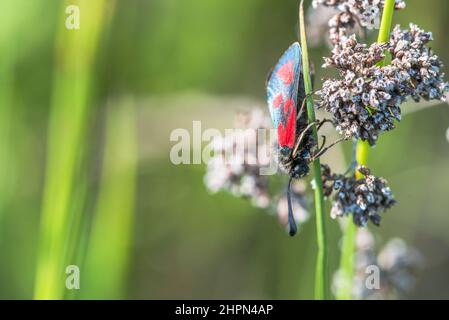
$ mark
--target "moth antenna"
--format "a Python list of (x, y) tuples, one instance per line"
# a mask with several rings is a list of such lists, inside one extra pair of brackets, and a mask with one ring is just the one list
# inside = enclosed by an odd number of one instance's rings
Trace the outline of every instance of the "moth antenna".
[(291, 199), (291, 187), (292, 177), (290, 177), (289, 180), (287, 190), (288, 210), (288, 218), (289, 230), (289, 234), (290, 236), (294, 236), (297, 232), (297, 227), (296, 223), (294, 219), (292, 206)]

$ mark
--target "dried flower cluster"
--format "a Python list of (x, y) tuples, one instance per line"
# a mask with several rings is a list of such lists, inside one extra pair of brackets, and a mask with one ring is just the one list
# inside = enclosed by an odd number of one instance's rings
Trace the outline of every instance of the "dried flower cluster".
[[(381, 15), (385, 2), (384, 0), (314, 0), (312, 4), (315, 9), (323, 6), (333, 8), (338, 10), (336, 14), (332, 16), (328, 22), (329, 32), (329, 41), (334, 45), (340, 42), (341, 39), (355, 32), (357, 28), (361, 31), (361, 28), (373, 29), (379, 27)], [(402, 0), (395, 0), (395, 9), (401, 9), (405, 8), (405, 2)]]
[[(375, 144), (380, 134), (395, 128), (394, 121), (400, 121), (401, 117), (400, 105), (411, 96), (416, 102), (423, 98), (427, 100), (432, 99), (445, 100), (445, 92), (449, 90), (449, 85), (443, 80), (442, 63), (439, 59), (426, 45), (432, 38), (431, 34), (424, 31), (411, 23), (409, 31), (403, 31), (397, 26), (392, 34), (389, 42), (384, 44), (373, 44), (368, 47), (363, 44), (358, 43), (354, 35), (348, 38), (344, 38), (333, 48), (331, 57), (326, 58), (323, 67), (332, 67), (338, 69), (341, 79), (329, 79), (325, 81), (322, 88), (318, 93), (321, 97), (319, 106), (332, 114), (338, 132), (348, 138), (352, 137), (368, 141), (371, 145)], [(384, 51), (390, 52), (392, 59), (391, 64), (386, 66), (377, 65), (385, 56)]]
[(336, 15), (339, 11), (333, 7), (329, 7), (322, 5), (320, 5), (315, 8), (312, 6), (309, 7), (307, 14), (307, 41), (309, 47), (315, 47), (322, 44), (327, 44), (332, 45), (329, 41), (329, 36), (328, 32), (329, 28), (329, 20)]
[[(403, 299), (411, 290), (415, 283), (415, 274), (422, 265), (422, 258), (420, 253), (415, 249), (408, 246), (402, 239), (397, 238), (391, 239), (376, 255), (374, 235), (367, 229), (358, 229), (356, 237), (356, 253), (353, 295), (354, 299), (371, 300), (396, 299)], [(368, 266), (377, 266), (380, 272), (378, 288), (368, 288), (366, 284)], [(337, 291), (342, 279), (338, 271), (334, 277), (334, 284), (333, 289)]]
[[(270, 163), (261, 163), (258, 157), (256, 148), (248, 148), (248, 146), (257, 144), (255, 131), (260, 128), (269, 128), (270, 124), (270, 119), (259, 109), (255, 109), (248, 113), (243, 113), (239, 114), (236, 120), (236, 127), (244, 130), (236, 130), (231, 134), (224, 137), (214, 139), (214, 156), (208, 161), (207, 170), (204, 181), (209, 191), (214, 193), (220, 190), (227, 190), (236, 196), (240, 196), (250, 198), (253, 204), (258, 207), (265, 208), (269, 206), (270, 202), (268, 190), (268, 177), (264, 175), (260, 175), (260, 168)], [(235, 152), (240, 149), (236, 145), (241, 141), (248, 141), (242, 153)], [(259, 143), (257, 148), (270, 149), (266, 144)]]
[(417, 103), (422, 98), (426, 100), (446, 100), (445, 94), (449, 89), (449, 84), (443, 80), (444, 74), (442, 71), (443, 64), (438, 57), (425, 45), (433, 40), (431, 32), (426, 32), (414, 24), (410, 24), (409, 30), (402, 30), (397, 25), (392, 32), (388, 48), (390, 53), (393, 58), (391, 62), (391, 67), (400, 81), (397, 89), (402, 97), (406, 97), (411, 96)]
[(354, 223), (359, 226), (365, 226), (369, 220), (375, 225), (379, 225), (381, 220), (380, 213), (393, 206), (395, 203), (392, 193), (385, 179), (376, 177), (370, 174), (370, 170), (363, 166), (360, 166), (356, 169), (365, 176), (361, 179), (356, 179), (353, 177), (346, 177), (340, 174), (332, 174), (328, 165), (322, 165), (323, 190), (326, 197), (330, 197), (334, 193), (331, 214), (332, 218), (340, 217), (352, 214)]
[[(273, 157), (275, 152), (269, 153), (274, 146), (268, 145), (269, 141), (256, 141), (257, 136), (254, 132), (258, 129), (271, 129), (271, 120), (260, 108), (255, 108), (248, 112), (243, 112), (237, 115), (235, 127), (241, 130), (233, 131), (233, 135), (227, 135), (223, 138), (214, 140), (214, 156), (208, 161), (207, 170), (204, 181), (209, 191), (215, 193), (221, 190), (227, 191), (236, 196), (250, 199), (252, 204), (256, 207), (268, 209), (272, 207), (277, 215), (281, 224), (286, 227), (288, 223), (287, 218), (288, 214), (287, 197), (284, 191), (271, 197), (269, 190), (269, 176), (260, 174), (260, 169), (269, 166), (269, 158), (261, 159), (256, 152), (268, 153)], [(306, 208), (305, 189), (304, 183), (296, 180), (293, 185), (291, 194), (294, 211), (294, 217), (297, 223), (305, 222), (310, 217)], [(245, 141), (245, 147), (243, 151), (235, 146), (240, 141)], [(232, 154), (232, 159), (226, 159), (225, 154)], [(247, 147), (257, 144), (257, 149)]]

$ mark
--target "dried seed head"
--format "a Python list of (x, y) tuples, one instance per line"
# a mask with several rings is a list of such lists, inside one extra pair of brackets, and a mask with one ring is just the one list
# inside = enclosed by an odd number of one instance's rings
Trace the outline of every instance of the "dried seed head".
[(330, 168), (326, 165), (322, 165), (322, 174), (324, 195), (328, 197), (334, 194), (331, 212), (331, 217), (335, 218), (352, 214), (354, 223), (359, 226), (365, 226), (369, 219), (374, 225), (379, 225), (381, 218), (380, 213), (385, 211), (394, 205), (395, 201), (385, 179), (371, 175), (370, 170), (363, 166), (359, 166), (357, 170), (364, 176), (362, 179), (357, 179), (338, 174), (332, 174)]
[(323, 43), (328, 43), (331, 45), (329, 42), (329, 36), (328, 32), (329, 28), (329, 20), (339, 13), (339, 11), (332, 7), (323, 6), (319, 6), (315, 8), (311, 6), (308, 10), (307, 15), (307, 41), (310, 47), (314, 47), (319, 45)]
[[(388, 43), (382, 44), (373, 44), (368, 47), (357, 42), (355, 35), (348, 38), (344, 37), (333, 49), (330, 57), (325, 58), (323, 67), (339, 69), (340, 79), (329, 79), (324, 82), (321, 90), (317, 92), (321, 98), (319, 106), (332, 114), (336, 124), (336, 130), (347, 138), (352, 137), (368, 141), (371, 145), (375, 144), (380, 134), (395, 128), (395, 121), (401, 121), (401, 112), (400, 105), (411, 96), (416, 102), (422, 98), (426, 100), (435, 99), (445, 100), (445, 95), (449, 88), (448, 83), (444, 81), (441, 61), (426, 45), (432, 38), (431, 34), (423, 31), (411, 23), (409, 31), (402, 31), (399, 27), (395, 28)], [(376, 64), (385, 57), (384, 51), (389, 51), (392, 57), (391, 64), (383, 67)]]
[[(249, 161), (249, 159), (258, 159), (257, 148), (249, 148), (248, 146), (257, 144), (259, 150), (262, 148), (271, 149), (271, 146), (264, 145), (259, 141), (254, 141), (257, 137), (253, 130), (260, 128), (270, 128), (271, 121), (267, 115), (259, 109), (255, 107), (251, 112), (241, 113), (236, 117), (236, 127), (242, 129), (250, 129), (248, 130), (237, 130), (231, 135), (227, 135), (223, 138), (214, 141), (215, 145), (215, 156), (209, 160), (204, 181), (209, 191), (213, 193), (223, 190), (229, 191), (236, 196), (249, 198), (254, 206), (263, 208), (267, 208), (270, 203), (270, 199), (268, 187), (268, 176), (264, 175), (260, 175), (260, 168), (266, 165), (255, 161)], [(233, 151), (241, 149), (236, 147), (237, 141), (248, 141), (242, 155)], [(224, 154), (233, 156), (231, 159), (225, 159)]]
[[(328, 21), (329, 31), (329, 40), (334, 45), (340, 42), (342, 38), (361, 30), (361, 28), (374, 29), (379, 29), (381, 14), (386, 0), (314, 0), (311, 5), (317, 9), (324, 7), (336, 9), (337, 13)], [(405, 2), (402, 0), (395, 0), (395, 9), (399, 10), (405, 8)]]
[(389, 46), (389, 50), (393, 58), (390, 64), (394, 67), (404, 83), (400, 88), (404, 90), (404, 94), (408, 94), (416, 101), (420, 101), (421, 98), (428, 100), (445, 100), (445, 94), (449, 88), (448, 83), (443, 80), (444, 74), (442, 70), (443, 65), (439, 58), (425, 45), (432, 40), (432, 33), (424, 31), (414, 24), (410, 24), (409, 30), (401, 30), (399, 26), (395, 27), (390, 39)]

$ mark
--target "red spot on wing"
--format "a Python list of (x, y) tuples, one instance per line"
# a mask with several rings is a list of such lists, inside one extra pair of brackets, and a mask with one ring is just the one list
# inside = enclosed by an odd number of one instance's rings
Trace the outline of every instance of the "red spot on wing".
[(289, 116), (287, 123), (286, 130), (286, 144), (289, 148), (293, 148), (293, 147), (295, 140), (295, 128), (296, 116), (293, 108), (292, 111)]
[(289, 116), (287, 122), (286, 127), (285, 129), (282, 123), (283, 122), (280, 122), (277, 129), (278, 135), (278, 141), (280, 146), (283, 147), (288, 146), (286, 147), (293, 148), (295, 140), (295, 122), (296, 118), (295, 113), (296, 112), (292, 111)]
[(279, 108), (281, 105), (283, 101), (283, 97), (282, 94), (280, 94), (276, 96), (273, 100), (273, 107), (275, 108)]
[(283, 81), (285, 85), (290, 85), (293, 81), (294, 64), (290, 61), (287, 62), (287, 63), (280, 67), (277, 73), (277, 76)]
[(285, 146), (286, 144), (286, 133), (284, 128), (282, 124), (282, 122), (280, 122), (277, 129), (278, 137), (278, 142), (281, 147)]
[(287, 115), (291, 109), (292, 111), (293, 109), (293, 107), (294, 103), (292, 99), (287, 99), (284, 105), (284, 113)]

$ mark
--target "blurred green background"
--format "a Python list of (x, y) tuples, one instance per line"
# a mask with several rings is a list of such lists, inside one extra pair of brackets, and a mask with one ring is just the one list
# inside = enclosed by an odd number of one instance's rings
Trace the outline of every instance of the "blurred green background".
[[(192, 120), (201, 120), (203, 128), (231, 128), (235, 111), (253, 106), (266, 107), (264, 81), (269, 70), (284, 49), (297, 39), (297, 1), (252, 0), (240, 1), (218, 0), (79, 0), (64, 1), (40, 0), (1, 0), (0, 7), (0, 259), (0, 298), (25, 299), (35, 298), (240, 299), (281, 299), (312, 298), (316, 246), (313, 220), (306, 223), (297, 237), (289, 238), (273, 216), (225, 193), (210, 196), (203, 185), (204, 165), (174, 166), (169, 160), (169, 133), (176, 128), (192, 128)], [(396, 131), (382, 137), (378, 145), (370, 154), (369, 163), (375, 174), (388, 178), (399, 204), (386, 215), (380, 228), (372, 228), (380, 245), (392, 237), (401, 237), (421, 251), (427, 261), (409, 298), (449, 298), (449, 144), (445, 137), (449, 124), (449, 108), (446, 103), (406, 115)], [(405, 26), (411, 21), (434, 33), (432, 48), (449, 64), (449, 2), (444, 0), (417, 1), (409, 0), (406, 9), (395, 14), (394, 21)], [(338, 268), (340, 230), (337, 222), (328, 218), (331, 270)], [(79, 265), (81, 290), (64, 290), (66, 265)], [(80, 30), (69, 30), (65, 28), (66, 7), (72, 3), (80, 7)], [(316, 86), (324, 75), (319, 67), (328, 47), (311, 48), (311, 57), (316, 67)], [(350, 155), (350, 145), (344, 145), (344, 153)]]

